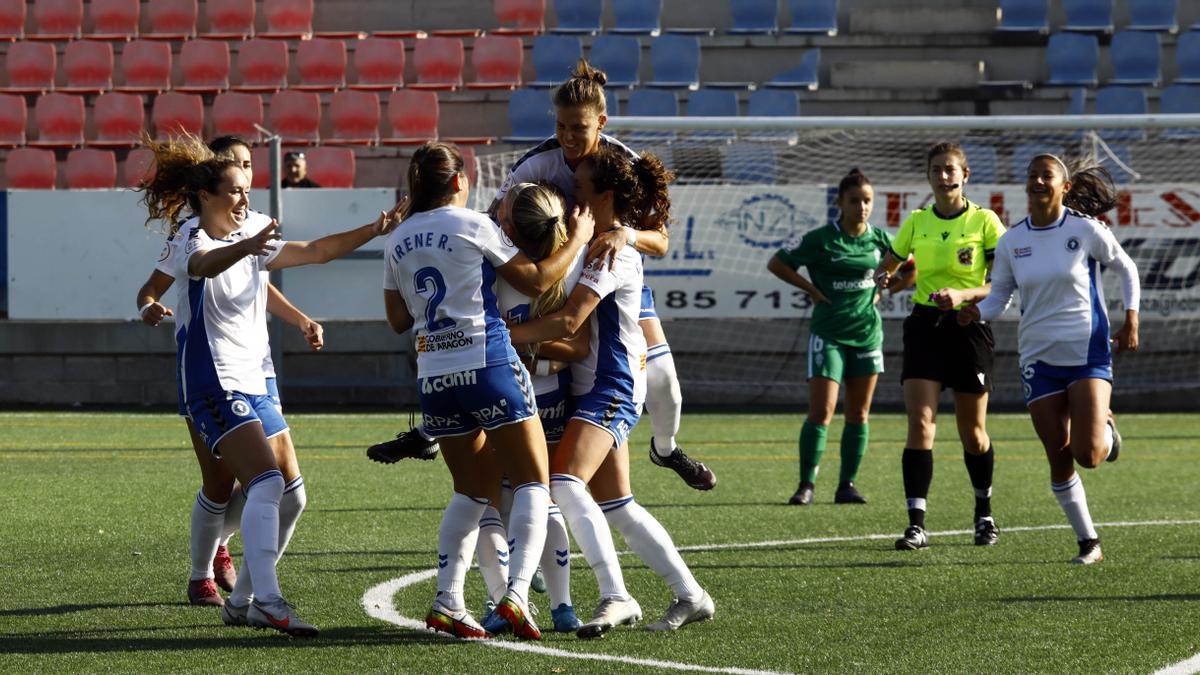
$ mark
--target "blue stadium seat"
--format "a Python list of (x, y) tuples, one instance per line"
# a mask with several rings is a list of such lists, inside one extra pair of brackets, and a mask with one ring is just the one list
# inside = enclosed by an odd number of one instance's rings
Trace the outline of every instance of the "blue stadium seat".
[(1123, 31), (1114, 35), (1109, 52), (1115, 73), (1108, 84), (1116, 84), (1146, 86), (1158, 86), (1161, 80), (1160, 53), (1161, 52), (1159, 35), (1153, 32), (1133, 31)]
[(1127, 4), (1130, 15), (1130, 23), (1126, 26), (1127, 30), (1138, 30), (1175, 33), (1178, 29), (1177, 14), (1178, 0), (1127, 0)]
[(588, 59), (592, 65), (606, 72), (608, 87), (635, 87), (639, 82), (639, 73), (642, 51), (639, 39), (631, 36), (621, 36), (603, 35), (596, 38), (591, 47)]
[(1072, 115), (1082, 115), (1086, 113), (1087, 89), (1081, 87), (1070, 90), (1069, 97), (1069, 101), (1067, 114)]
[(1046, 84), (1057, 86), (1097, 86), (1097, 66), (1099, 58), (1099, 44), (1096, 36), (1076, 33), (1056, 33), (1050, 36), (1046, 52), (1046, 59), (1050, 74)]
[(1001, 21), (996, 30), (1010, 32), (1035, 32), (1044, 34), (1049, 32), (1049, 0), (1000, 0)]
[[(629, 116), (668, 117), (674, 117), (679, 116), (679, 104), (676, 94), (671, 91), (648, 89), (638, 89), (633, 91), (625, 106), (625, 114)], [(633, 131), (625, 134), (625, 138), (631, 142), (650, 143), (661, 142), (669, 142), (675, 139), (675, 132), (665, 131)]]
[(694, 90), (699, 87), (699, 72), (701, 53), (700, 41), (697, 37), (681, 35), (664, 35), (654, 39), (651, 48), (651, 61), (654, 80), (647, 84), (652, 87), (671, 88), (685, 88)]
[(1180, 36), (1176, 46), (1176, 55), (1177, 73), (1174, 83), (1200, 84), (1200, 31), (1194, 30)]
[[(1162, 90), (1159, 106), (1159, 112), (1163, 114), (1200, 114), (1200, 86), (1175, 84)], [(1164, 129), (1162, 136), (1166, 139), (1192, 139), (1200, 137), (1200, 128), (1172, 128)]]
[(732, 17), (732, 26), (725, 31), (729, 34), (756, 34), (760, 35), (777, 33), (779, 29), (778, 18), (778, 0), (730, 0), (730, 6)]
[[(1143, 115), (1148, 113), (1148, 102), (1145, 90), (1135, 87), (1110, 86), (1099, 89), (1096, 93), (1095, 112), (1099, 115)], [(1145, 132), (1141, 129), (1101, 129), (1101, 136), (1106, 140), (1118, 139), (1123, 140), (1140, 140), (1145, 138)]]
[(593, 35), (599, 32), (601, 27), (602, 0), (555, 0), (555, 8), (558, 19), (558, 25), (550, 29), (554, 33), (584, 34)]
[(1113, 29), (1113, 10), (1114, 0), (1061, 0), (1066, 14), (1066, 21), (1061, 30), (1111, 33)]
[(1016, 146), (1013, 151), (1011, 168), (1012, 176), (1012, 182), (1022, 184), (1026, 181), (1028, 168), (1031, 161), (1036, 155), (1047, 153), (1055, 155), (1067, 161), (1062, 147), (1042, 143), (1023, 143)]
[(658, 36), (661, 31), (662, 0), (612, 0), (615, 22), (614, 26), (608, 30), (608, 33)]
[(531, 58), (534, 66), (535, 78), (529, 85), (535, 87), (556, 86), (568, 79), (576, 63), (583, 55), (582, 43), (578, 37), (565, 35), (539, 35), (534, 40)]
[(618, 116), (620, 113), (620, 108), (618, 96), (614, 90), (606, 88), (605, 92), (606, 108), (606, 113), (608, 117)]
[(817, 48), (812, 48), (805, 52), (799, 65), (776, 76), (763, 86), (771, 88), (799, 89), (816, 90), (819, 84), (819, 69), (821, 50)]
[(723, 149), (723, 173), (726, 180), (736, 183), (758, 185), (772, 185), (778, 183), (778, 173), (775, 149), (771, 146), (757, 143), (734, 143)]
[(968, 159), (971, 173), (970, 182), (976, 185), (990, 185), (999, 183), (998, 160), (994, 144), (988, 143), (963, 143), (962, 147)]
[(787, 0), (792, 18), (790, 27), (785, 31), (790, 34), (823, 34), (834, 37), (838, 31), (837, 22), (838, 0)]
[(554, 135), (555, 120), (553, 107), (549, 93), (543, 89), (522, 89), (513, 92), (509, 100), (508, 111), (512, 130), (511, 135), (504, 138), (507, 143), (536, 143)]
[[(747, 115), (754, 117), (792, 117), (800, 114), (797, 94), (793, 91), (778, 89), (760, 89), (751, 93), (748, 102)], [(796, 131), (782, 130), (754, 131), (745, 135), (746, 139), (751, 141), (795, 143), (798, 137)]]
[[(692, 117), (710, 116), (735, 117), (739, 115), (739, 108), (737, 94), (730, 90), (704, 88), (690, 94), (687, 101), (687, 116)], [(694, 139), (700, 138), (715, 141), (732, 142), (736, 137), (736, 131), (706, 130), (689, 133), (689, 138)]]

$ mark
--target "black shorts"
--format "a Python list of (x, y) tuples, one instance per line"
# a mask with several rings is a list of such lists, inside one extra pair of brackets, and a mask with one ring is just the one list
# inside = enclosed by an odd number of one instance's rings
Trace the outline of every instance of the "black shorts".
[(943, 390), (949, 388), (958, 393), (981, 394), (991, 392), (994, 361), (994, 341), (991, 326), (976, 321), (964, 327), (958, 325), (955, 311), (941, 311), (934, 307), (917, 305), (903, 324), (903, 340), (904, 348), (901, 381), (909, 379), (923, 379), (941, 382)]

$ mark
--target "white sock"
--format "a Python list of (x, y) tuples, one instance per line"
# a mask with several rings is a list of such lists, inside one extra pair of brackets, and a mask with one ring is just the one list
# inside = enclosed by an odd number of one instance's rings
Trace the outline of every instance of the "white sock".
[(1051, 487), (1076, 535), (1077, 540), (1094, 539), (1099, 537), (1095, 531), (1086, 498), (1086, 494), (1080, 476), (1076, 473), (1072, 478), (1062, 483), (1052, 483)]
[(504, 525), (497, 510), (489, 505), (483, 510), (483, 515), (479, 521), (479, 533), (476, 546), (476, 555), (480, 572), (484, 579), (490, 601), (498, 603), (507, 591), (508, 581), (509, 550)]
[(591, 497), (582, 481), (576, 477), (564, 474), (551, 474), (551, 489), (553, 497), (569, 525), (573, 536), (593, 571), (597, 581), (601, 598), (628, 599), (629, 595), (626, 589), (609, 528), (599, 507)]
[(546, 540), (541, 557), (540, 564), (545, 581), (551, 608), (557, 608), (560, 604), (573, 605), (570, 594), (570, 562), (569, 537), (565, 520), (558, 506), (551, 503), (548, 513)]
[(240, 485), (235, 483), (229, 502), (226, 508), (224, 521), (220, 543), (222, 545), (226, 545), (230, 539), (240, 528), (240, 521), (246, 500), (246, 496)]
[(538, 482), (532, 482), (517, 486), (513, 492), (513, 505), (507, 530), (511, 556), (508, 591), (522, 602), (526, 604), (530, 582), (537, 568), (546, 539), (547, 517), (551, 493), (546, 485)]
[(1114, 443), (1114, 435), (1112, 426), (1105, 422), (1104, 429), (1104, 439), (1106, 451), (1105, 458), (1106, 459), (1110, 456)]
[(503, 476), (501, 480), (501, 489), (500, 504), (498, 508), (500, 516), (506, 527), (508, 525), (513, 505), (513, 488), (507, 476)]
[(281, 473), (275, 468), (258, 475), (247, 485), (247, 497), (241, 524), (243, 539), (243, 571), (247, 571), (257, 599), (265, 604), (272, 605), (282, 601), (275, 567), (279, 551), (279, 509), (284, 483)]
[(307, 503), (306, 492), (302, 476), (298, 476), (285, 485), (280, 504), (279, 558), (281, 558), (291, 539), (297, 523)]
[(703, 591), (676, 549), (670, 536), (657, 520), (635, 501), (632, 496), (599, 503), (607, 521), (620, 532), (629, 546), (642, 560), (649, 567), (669, 585), (679, 600), (697, 602), (703, 595)]
[(438, 534), (438, 554), (437, 599), (447, 610), (458, 611), (465, 609), (463, 591), (466, 574), (472, 560), (479, 529), (478, 524), (487, 502), (481, 499), (477, 499), (455, 492), (444, 512)]
[(222, 531), (227, 507), (227, 503), (217, 503), (207, 498), (201, 489), (197, 494), (191, 513), (190, 551), (191, 557), (191, 580), (199, 580), (214, 577), (212, 561), (221, 542)]
[(671, 350), (667, 342), (649, 347), (647, 355), (647, 388), (645, 406), (650, 415), (653, 434), (653, 446), (660, 457), (668, 457), (675, 448), (675, 438), (680, 426), (682, 399), (680, 387)]

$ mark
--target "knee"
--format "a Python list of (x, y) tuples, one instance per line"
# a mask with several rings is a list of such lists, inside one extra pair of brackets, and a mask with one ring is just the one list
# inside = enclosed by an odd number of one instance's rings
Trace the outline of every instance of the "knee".
[(985, 455), (990, 449), (990, 439), (980, 430), (975, 431), (977, 432), (968, 435), (962, 439), (964, 450), (968, 453), (974, 455)]
[(1070, 447), (1072, 455), (1077, 463), (1081, 466), (1089, 469), (1096, 468), (1103, 461), (1105, 454), (1105, 450), (1096, 443), (1088, 441), (1077, 441), (1073, 439)]
[(864, 425), (868, 423), (869, 416), (867, 411), (863, 410), (864, 411), (847, 411), (845, 415), (845, 420), (847, 424)]
[(833, 415), (833, 411), (824, 409), (810, 409), (810, 410), (806, 418), (807, 422), (816, 425), (828, 426), (831, 423)]

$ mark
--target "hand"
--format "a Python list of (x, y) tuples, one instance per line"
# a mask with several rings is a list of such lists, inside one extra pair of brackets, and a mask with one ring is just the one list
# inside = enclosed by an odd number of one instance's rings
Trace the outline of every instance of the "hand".
[(948, 288), (944, 288), (932, 294), (932, 299), (935, 302), (938, 308), (944, 311), (951, 310), (964, 303), (963, 295), (960, 291)]
[(874, 277), (877, 288), (882, 289), (890, 288), (893, 282), (893, 276), (885, 270), (880, 270)]
[(397, 202), (392, 209), (386, 212), (381, 212), (375, 223), (375, 232), (377, 236), (387, 235), (396, 228), (403, 220), (404, 216), (407, 212), (409, 204), (409, 197), (406, 195)]
[(154, 327), (158, 325), (166, 316), (173, 316), (173, 311), (156, 301), (150, 304), (141, 315), (142, 322), (149, 326)]
[(818, 289), (814, 288), (812, 293), (808, 293), (815, 304), (832, 304), (831, 300), (821, 291)]
[(1131, 322), (1128, 317), (1126, 321), (1117, 332), (1112, 339), (1117, 353), (1128, 351), (1132, 352), (1137, 350), (1139, 345), (1138, 327), (1138, 323), (1136, 319)]
[(592, 213), (590, 207), (577, 205), (573, 209), (568, 222), (569, 234), (572, 238), (578, 238), (584, 241), (590, 241), (594, 235), (595, 227), (595, 221)]
[(279, 225), (277, 220), (272, 219), (271, 223), (262, 230), (256, 235), (241, 242), (241, 246), (250, 254), (264, 256), (268, 254), (277, 248), (271, 243), (281, 239), (281, 235), (278, 233)]
[(309, 318), (305, 317), (300, 325), (300, 329), (306, 340), (313, 351), (320, 351), (323, 347), (323, 328), (321, 324)]
[(627, 241), (626, 228), (622, 227), (597, 235), (589, 246), (586, 256), (586, 261), (590, 263), (598, 260), (601, 268), (612, 268), (618, 254), (625, 246)]
[(975, 321), (981, 321), (981, 312), (976, 305), (971, 304), (963, 307), (957, 314), (956, 321), (961, 326), (966, 326)]

